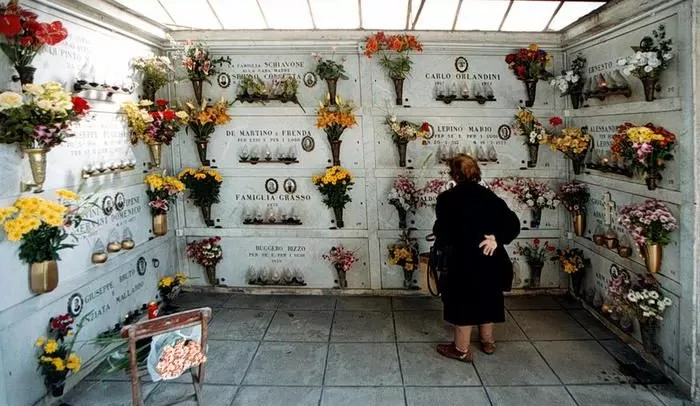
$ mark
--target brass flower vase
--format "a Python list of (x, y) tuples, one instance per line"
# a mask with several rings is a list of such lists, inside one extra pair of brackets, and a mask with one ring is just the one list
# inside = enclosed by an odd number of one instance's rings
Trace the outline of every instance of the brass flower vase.
[(395, 104), (398, 105), (403, 105), (403, 88), (405, 79), (403, 78), (396, 78), (392, 77), (391, 79), (392, 79), (394, 86), (396, 99), (395, 97)]
[(195, 97), (196, 103), (197, 101), (198, 106), (201, 106), (203, 102), (203, 80), (191, 80)]
[(43, 148), (22, 148), (22, 152), (27, 155), (32, 175), (33, 183), (30, 184), (26, 183), (22, 183), (22, 191), (27, 191), (34, 188), (34, 193), (39, 193), (43, 192), (43, 185), (46, 179), (46, 174), (47, 150)]
[(205, 271), (208, 283), (213, 286), (217, 286), (218, 284), (218, 280), (216, 276), (216, 267), (214, 266), (207, 266), (206, 268), (205, 266)]
[(530, 168), (534, 168), (537, 166), (539, 149), (539, 144), (529, 144), (527, 145), (528, 151), (528, 158), (527, 167)]
[(34, 76), (37, 68), (30, 66), (17, 66), (16, 64), (15, 68), (19, 76), (12, 77), (13, 81), (19, 81), (23, 87), (25, 84), (32, 84), (34, 80)]
[(660, 269), (662, 261), (663, 255), (663, 246), (659, 244), (655, 243), (646, 242), (642, 249), (646, 267), (650, 273), (658, 273)]
[(536, 98), (536, 94), (538, 79), (528, 79), (524, 81), (526, 89), (527, 99), (525, 102), (525, 106), (529, 108), (533, 106)]
[(337, 275), (338, 288), (343, 289), (347, 288), (348, 287), (347, 278), (347, 272), (343, 269), (341, 265), (335, 265), (335, 267)]
[(573, 214), (573, 226), (575, 235), (580, 237), (584, 236), (585, 226), (585, 215), (581, 212)]
[(342, 140), (335, 140), (333, 141), (329, 140), (331, 146), (332, 160), (332, 165), (335, 166), (339, 166), (341, 165), (340, 158), (340, 152), (341, 148)]
[(161, 164), (162, 143), (158, 142), (148, 142), (148, 147), (151, 160), (149, 164), (149, 168), (160, 168)]
[(207, 158), (208, 141), (196, 141), (196, 143), (197, 151), (200, 162), (202, 166), (209, 166), (210, 162)]
[(327, 78), (326, 81), (329, 93), (329, 105), (331, 106), (335, 106), (337, 105), (336, 101), (337, 87), (338, 78)]
[(212, 227), (214, 226), (214, 222), (211, 218), (211, 204), (207, 204), (209, 205), (204, 205), (200, 207), (205, 223), (208, 227)]
[(643, 77), (639, 79), (642, 81), (644, 91), (645, 99), (648, 103), (655, 100), (655, 94), (658, 78), (654, 76), (652, 77)]
[(402, 141), (404, 142), (400, 142), (396, 143), (398, 149), (399, 157), (399, 166), (403, 168), (404, 167), (406, 167), (406, 162), (407, 146), (408, 142)]
[(159, 236), (163, 236), (167, 234), (168, 230), (168, 223), (167, 214), (157, 214), (152, 217), (152, 231), (154, 235)]
[(344, 227), (343, 212), (343, 208), (339, 208), (335, 207), (337, 208), (333, 208), (333, 210), (335, 218), (336, 228), (340, 229)]
[(629, 258), (632, 254), (632, 248), (628, 246), (619, 245), (617, 249), (618, 255), (623, 258)]
[(53, 291), (57, 287), (59, 278), (58, 273), (58, 266), (56, 260), (50, 260), (37, 263), (32, 263), (30, 266), (30, 289), (33, 293), (37, 293), (39, 294)]

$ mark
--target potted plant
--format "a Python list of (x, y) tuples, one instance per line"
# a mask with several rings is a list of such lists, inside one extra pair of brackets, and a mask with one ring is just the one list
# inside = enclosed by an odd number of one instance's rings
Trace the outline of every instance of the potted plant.
[(552, 259), (551, 254), (557, 249), (546, 241), (542, 245), (540, 239), (534, 239), (532, 243), (528, 243), (523, 246), (516, 242), (516, 253), (524, 257), (526, 262), (530, 268), (531, 274), (530, 283), (529, 287), (534, 288), (539, 288), (540, 286), (541, 273), (546, 261)]
[(585, 226), (586, 223), (585, 218), (587, 210), (587, 205), (590, 199), (590, 193), (587, 185), (579, 182), (574, 181), (562, 185), (559, 190), (558, 197), (566, 210), (572, 215), (574, 231), (576, 235), (580, 237), (584, 236)]
[(325, 171), (324, 175), (316, 176), (312, 176), (312, 183), (317, 186), (318, 190), (323, 196), (323, 203), (328, 207), (333, 209), (337, 228), (339, 229), (344, 227), (343, 210), (347, 203), (351, 202), (349, 192), (354, 184), (353, 177), (350, 172), (343, 168), (338, 166), (333, 166)]
[(387, 197), (388, 202), (397, 209), (399, 216), (399, 228), (403, 230), (407, 228), (407, 215), (408, 211), (415, 211), (418, 206), (418, 195), (415, 183), (407, 174), (400, 174), (394, 181), (392, 188)]
[(326, 106), (321, 102), (317, 114), (316, 127), (323, 129), (331, 146), (333, 166), (340, 166), (340, 150), (342, 141), (341, 137), (346, 128), (352, 128), (357, 125), (356, 117), (354, 113), (355, 107), (352, 102), (343, 102), (341, 98), (337, 96), (336, 105)]
[(231, 107), (231, 103), (222, 98), (221, 100), (213, 104), (203, 102), (194, 106), (192, 103), (187, 103), (184, 110), (188, 116), (187, 126), (186, 130), (191, 131), (194, 137), (200, 162), (203, 166), (209, 166), (210, 162), (207, 158), (207, 151), (208, 143), (217, 126), (226, 124), (230, 122), (231, 118), (228, 113), (228, 108)]
[(44, 336), (39, 337), (35, 342), (35, 346), (39, 351), (39, 355), (37, 358), (38, 368), (44, 379), (44, 384), (49, 394), (53, 397), (59, 397), (63, 396), (66, 379), (69, 374), (79, 372), (81, 365), (81, 360), (79, 356), (72, 351), (78, 334), (82, 328), (82, 321), (78, 325), (76, 330), (73, 329), (74, 318), (68, 314), (64, 314), (56, 317), (52, 317), (49, 321), (49, 332), (48, 337)]
[(321, 79), (326, 81), (329, 93), (328, 98), (330, 106), (336, 106), (337, 83), (339, 79), (348, 80), (343, 64), (348, 59), (344, 56), (343, 56), (340, 63), (335, 61), (335, 46), (332, 49), (331, 59), (324, 59), (319, 53), (312, 53), (313, 58), (315, 59), (317, 64), (315, 70), (315, 72)]
[(181, 181), (174, 177), (157, 174), (149, 174), (144, 181), (149, 187), (146, 191), (149, 199), (149, 207), (151, 208), (152, 220), (152, 231), (155, 236), (164, 236), (168, 231), (167, 213), (176, 199), (177, 195), (181, 193), (185, 190), (185, 186)]
[(643, 37), (639, 46), (634, 46), (631, 48), (635, 51), (635, 55), (618, 60), (618, 65), (622, 67), (623, 74), (628, 75), (634, 75), (642, 81), (646, 102), (655, 100), (655, 93), (661, 72), (667, 68), (673, 58), (672, 49), (672, 39), (666, 39), (665, 27), (661, 24), (658, 29), (653, 31), (653, 38), (648, 36)]
[(68, 32), (59, 20), (48, 23), (41, 23), (36, 14), (19, 6), (18, 0), (10, 0), (7, 5), (0, 5), (0, 35), (3, 40), (0, 44), (0, 48), (14, 66), (19, 76), (13, 77), (13, 81), (20, 81), (21, 85), (33, 83), (36, 68), (31, 65), (37, 54), (47, 46), (55, 46), (67, 38)]
[(557, 249), (556, 255), (553, 259), (558, 260), (564, 272), (570, 276), (573, 290), (576, 296), (580, 296), (582, 293), (582, 288), (585, 277), (585, 269), (590, 266), (590, 259), (584, 257), (583, 250), (576, 248)]
[(187, 73), (188, 77), (192, 84), (197, 106), (204, 104), (203, 91), (203, 82), (211, 83), (209, 78), (217, 74), (216, 65), (221, 65), (224, 63), (231, 65), (231, 57), (212, 58), (210, 51), (205, 44), (198, 42), (186, 41), (182, 50), (182, 65)]
[(60, 83), (51, 81), (41, 85), (29, 84), (24, 86), (24, 96), (11, 92), (0, 93), (0, 142), (8, 144), (18, 143), (22, 152), (28, 158), (33, 179), (33, 183), (23, 185), (27, 187), (35, 187), (35, 193), (42, 193), (46, 175), (46, 155), (53, 148), (65, 142), (67, 138), (73, 135), (71, 126), (86, 117), (90, 107), (85, 99), (75, 96), (65, 91)]
[(654, 199), (650, 199), (640, 204), (631, 204), (623, 207), (620, 212), (619, 222), (629, 233), (635, 241), (644, 259), (648, 271), (652, 273), (657, 273), (661, 265), (663, 254), (663, 246), (670, 244), (670, 233), (678, 228), (678, 223), (676, 219), (664, 203)]
[(551, 66), (552, 58), (547, 52), (539, 48), (537, 44), (533, 43), (527, 48), (521, 48), (518, 52), (506, 55), (505, 60), (509, 68), (515, 74), (517, 79), (524, 82), (526, 86), (527, 95), (527, 99), (525, 103), (526, 107), (533, 107), (536, 96), (536, 87), (539, 79), (547, 80), (553, 75), (546, 70), (547, 67)]
[(418, 243), (415, 238), (410, 237), (410, 230), (402, 230), (400, 238), (398, 242), (388, 246), (389, 253), (388, 262), (391, 265), (396, 265), (401, 266), (403, 272), (404, 280), (403, 284), (405, 289), (419, 289), (414, 283), (414, 273), (419, 263), (419, 256)]
[(151, 158), (151, 167), (160, 168), (161, 160), (162, 144), (170, 145), (175, 136), (180, 129), (180, 126), (188, 123), (189, 117), (185, 111), (178, 111), (170, 108), (168, 100), (163, 99), (159, 99), (154, 102), (148, 99), (144, 99), (137, 103), (130, 101), (123, 103), (121, 109), (126, 116), (127, 121), (131, 134), (131, 142), (135, 145), (139, 139), (147, 144)]
[(550, 189), (548, 185), (530, 178), (495, 178), (488, 186), (496, 189), (500, 189), (512, 194), (519, 202), (530, 209), (532, 214), (531, 228), (535, 229), (539, 228), (541, 221), (542, 209), (556, 209), (559, 203), (559, 199), (556, 193)]
[(391, 35), (386, 35), (381, 31), (366, 38), (365, 43), (365, 55), (370, 59), (375, 53), (380, 55), (380, 65), (392, 80), (394, 85), (396, 100), (396, 105), (403, 105), (403, 85), (406, 78), (410, 73), (412, 66), (410, 55), (412, 51), (423, 52), (423, 45), (412, 35), (403, 34)]
[(205, 222), (208, 227), (214, 226), (214, 222), (211, 218), (211, 208), (212, 204), (219, 203), (221, 186), (223, 179), (221, 175), (216, 171), (207, 167), (203, 167), (197, 170), (190, 168), (186, 168), (178, 175), (178, 179), (184, 184), (189, 193), (189, 198), (192, 199), (195, 206), (200, 207)]
[(659, 327), (659, 322), (663, 320), (663, 315), (668, 308), (673, 304), (672, 300), (664, 295), (657, 281), (652, 276), (648, 275), (640, 280), (639, 286), (633, 287), (627, 294), (626, 299), (635, 312), (640, 326), (642, 340), (645, 350), (655, 355), (660, 355), (660, 348), (656, 343), (656, 337)]
[(219, 236), (196, 241), (197, 240), (187, 243), (186, 253), (188, 258), (192, 259), (192, 261), (204, 267), (209, 284), (216, 286), (219, 285), (219, 280), (216, 276), (216, 267), (223, 257), (223, 252), (220, 243), (221, 239)]
[(173, 276), (165, 276), (160, 279), (158, 283), (158, 291), (159, 295), (162, 300), (162, 308), (158, 315), (167, 315), (178, 311), (179, 307), (173, 305), (172, 303), (181, 292), (183, 286), (190, 280), (195, 278), (187, 277), (183, 272), (178, 272)]
[(391, 132), (393, 141), (397, 146), (399, 154), (399, 167), (406, 167), (406, 154), (408, 142), (421, 138), (425, 141), (425, 137), (431, 130), (429, 123), (425, 122), (421, 124), (415, 124), (405, 120), (399, 121), (395, 115), (390, 115), (386, 117), (386, 122)]
[(583, 94), (584, 82), (583, 77), (586, 60), (582, 54), (579, 54), (572, 60), (570, 69), (566, 71), (562, 71), (561, 75), (557, 76), (551, 80), (550, 85), (557, 88), (560, 92), (562, 97), (569, 95), (570, 97), (573, 109), (579, 109), (580, 103), (583, 99)]
[(518, 111), (515, 116), (515, 120), (511, 125), (514, 135), (523, 137), (525, 146), (527, 146), (529, 159), (526, 167), (533, 168), (537, 166), (538, 158), (539, 145), (547, 142), (548, 135), (544, 127), (536, 118), (530, 109), (519, 106)]
[(332, 247), (328, 254), (323, 255), (324, 259), (332, 263), (337, 273), (338, 279), (338, 288), (343, 289), (348, 287), (346, 273), (351, 270), (353, 264), (359, 260), (354, 251), (345, 248), (341, 245)]
[[(553, 134), (548, 137), (547, 142), (552, 150), (562, 152), (565, 156), (571, 160), (574, 174), (580, 175), (584, 166), (584, 161), (592, 139), (590, 135), (580, 128), (576, 127), (568, 127), (562, 129), (560, 134)], [(550, 124), (555, 127), (561, 124), (562, 120), (558, 117), (551, 117)]]
[(153, 101), (156, 100), (156, 93), (169, 82), (169, 74), (174, 71), (172, 64), (169, 58), (164, 56), (152, 56), (150, 57), (138, 57), (131, 60), (131, 68), (139, 77), (143, 91), (140, 99)]
[(663, 128), (649, 123), (643, 126), (637, 126), (631, 123), (626, 123), (618, 127), (617, 132), (614, 136), (611, 149), (615, 155), (630, 163), (632, 168), (641, 173), (649, 190), (655, 190), (658, 182), (662, 177), (660, 173), (665, 167), (665, 162), (673, 159), (673, 150), (676, 144), (676, 136)]
[(74, 192), (67, 190), (58, 190), (59, 201), (55, 201), (37, 197), (24, 196), (17, 199), (12, 206), (0, 208), (0, 223), (3, 227), (9, 241), (20, 243), (18, 258), (30, 266), (30, 290), (35, 293), (45, 293), (54, 290), (58, 283), (58, 262), (60, 258), (59, 251), (76, 246), (65, 241), (70, 237), (77, 241), (74, 235), (77, 228), (83, 221), (91, 221), (84, 218), (84, 213), (95, 204), (88, 198), (82, 199)]

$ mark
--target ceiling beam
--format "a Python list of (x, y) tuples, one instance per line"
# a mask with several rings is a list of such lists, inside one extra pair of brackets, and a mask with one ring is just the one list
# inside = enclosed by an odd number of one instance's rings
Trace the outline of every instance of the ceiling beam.
[(212, 13), (215, 17), (217, 21), (221, 28), (221, 29), (225, 29), (225, 28), (221, 20), (213, 6), (210, 0), (206, 0), (207, 3)]
[(564, 0), (560, 1), (560, 2), (550, 18), (545, 27), (544, 31), (548, 31), (550, 30), (550, 26), (552, 22), (562, 7), (564, 3)]
[(307, 0), (307, 5), (309, 13), (311, 18), (313, 29), (317, 29), (314, 16), (310, 2), (310, 0)]
[(408, 3), (406, 13), (406, 17), (405, 30), (409, 30), (410, 28), (410, 19), (412, 8), (412, 0), (408, 0)]
[(266, 29), (270, 29), (270, 27), (265, 14), (262, 7), (260, 3), (260, 0), (256, 0), (256, 3), (260, 12), (266, 27)]
[(463, 0), (459, 0), (457, 8), (455, 13), (455, 17), (453, 21), (452, 27), (452, 31), (454, 31), (456, 30), (456, 26), (459, 16), (463, 2)]
[(419, 18), (422, 12), (426, 0), (421, 0), (418, 10), (412, 24), (411, 29), (411, 30), (415, 30), (416, 25)]
[(504, 14), (501, 22), (499, 26), (498, 31), (501, 31), (506, 20), (513, 5), (514, 1), (515, 0), (510, 0), (510, 2)]
[(172, 21), (173, 25), (176, 25), (177, 23), (169, 11), (162, 2), (161, 0), (157, 0), (157, 2), (161, 7), (164, 11), (170, 20)]
[(363, 29), (362, 10), (362, 0), (357, 0), (358, 2), (358, 9), (359, 25), (360, 29)]

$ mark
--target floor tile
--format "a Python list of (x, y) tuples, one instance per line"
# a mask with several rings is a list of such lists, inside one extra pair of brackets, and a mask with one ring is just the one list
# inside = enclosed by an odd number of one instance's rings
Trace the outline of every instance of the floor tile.
[(609, 353), (596, 341), (543, 341), (534, 343), (536, 347), (559, 377), (566, 384), (622, 383), (632, 380), (619, 372), (619, 365)]
[(273, 341), (328, 341), (333, 317), (333, 311), (304, 311), (278, 310), (275, 315), (263, 339)]
[(567, 295), (555, 296), (555, 300), (565, 309), (581, 309), (582, 306), (578, 299), (568, 294)]
[(638, 353), (628, 345), (617, 338), (610, 340), (601, 340), (600, 343), (615, 360), (618, 364), (618, 370), (626, 375), (633, 377), (636, 383), (645, 384), (663, 384), (670, 383), (670, 381), (659, 368), (649, 363)]
[(435, 342), (452, 341), (453, 336), (451, 327), (443, 321), (442, 312), (434, 310), (414, 310), (412, 311), (400, 311), (394, 312), (394, 316), (398, 341), (405, 342)]
[[(205, 366), (206, 384), (238, 385), (240, 384), (248, 367), (254, 356), (258, 347), (258, 342), (248, 341), (226, 341), (208, 340), (208, 347), (207, 362)], [(191, 383), (191, 373), (185, 373), (174, 382), (183, 383)]]
[(432, 297), (394, 297), (392, 300), (392, 304), (393, 310), (442, 310), (443, 307), (440, 299)]
[(679, 390), (671, 384), (664, 384), (662, 385), (649, 385), (647, 389), (651, 390), (654, 395), (666, 406), (689, 406), (692, 404), (689, 399), (685, 395), (681, 394)]
[(476, 386), (481, 385), (479, 378), (473, 365), (446, 358), (438, 354), (434, 343), (399, 343), (399, 357), (405, 385), (414, 386)]
[(510, 310), (561, 310), (562, 306), (551, 296), (507, 296), (505, 299), (505, 306)]
[(641, 405), (648, 406), (664, 406), (651, 392), (642, 386), (636, 385), (633, 387), (629, 385), (600, 385), (598, 386), (568, 386), (570, 392), (580, 406), (637, 406)]
[(577, 321), (596, 339), (601, 340), (616, 338), (616, 336), (586, 310), (582, 309), (577, 310), (570, 310), (569, 312), (573, 318)]
[[(178, 406), (198, 406), (193, 397), (184, 402), (174, 403), (194, 394), (194, 389), (192, 384), (171, 383), (161, 383), (150, 395), (146, 402), (146, 406), (162, 406), (175, 404)], [(201, 393), (201, 405), (214, 406), (229, 406), (233, 400), (237, 390), (236, 386), (212, 385), (203, 385)]]
[[(498, 323), (494, 325), (494, 337), (496, 342), (509, 341), (526, 341), (527, 337), (514, 320), (510, 314), (506, 311), (506, 321), (503, 323)], [(478, 342), (480, 338), (479, 328), (475, 327), (472, 330), (472, 341)]]
[(321, 406), (405, 406), (404, 393), (403, 388), (397, 387), (367, 387), (349, 388), (327, 387), (323, 390)]
[(209, 331), (211, 339), (248, 340), (258, 340), (262, 339), (274, 313), (273, 311), (267, 311), (247, 309), (227, 309), (219, 312), (211, 324)]
[(178, 295), (173, 304), (181, 307), (181, 310), (184, 310), (203, 307), (209, 307), (213, 309), (220, 308), (222, 307), (224, 302), (228, 300), (228, 295), (224, 294), (205, 294), (194, 292), (186, 292)]
[(302, 296), (279, 296), (279, 302), (278, 309), (287, 310), (332, 310), (335, 308), (336, 298), (332, 296), (321, 296), (306, 295)]
[(321, 387), (241, 387), (232, 406), (318, 406), (321, 393)]
[(224, 308), (258, 309), (265, 310), (275, 310), (279, 303), (279, 297), (271, 295), (257, 295), (233, 294), (222, 304)]
[(336, 342), (384, 342), (389, 341), (393, 343), (396, 339), (392, 312), (345, 311), (336, 311), (332, 329), (331, 341)]
[(322, 385), (324, 365), (326, 361), (327, 345), (315, 343), (281, 343), (263, 342), (259, 349), (244, 380), (245, 385), (318, 385)]
[(442, 387), (426, 388), (406, 387), (406, 394), (407, 406), (434, 406), (438, 405), (463, 406), (490, 406), (490, 403), (483, 388), (446, 388)]
[(493, 406), (539, 406), (543, 405), (552, 406), (576, 406), (576, 403), (563, 386), (545, 386), (541, 387), (534, 386), (530, 387), (494, 387), (486, 388)]
[(485, 386), (520, 385), (557, 385), (561, 383), (530, 342), (505, 342), (499, 343), (496, 353), (488, 355), (475, 351), (474, 365), (482, 381)]
[(328, 361), (324, 385), (332, 386), (383, 386), (402, 385), (402, 380), (399, 365), (396, 344), (380, 343), (358, 343), (354, 344), (338, 343), (331, 343), (328, 354)]
[(583, 339), (592, 339), (591, 335), (575, 320), (564, 311), (536, 310), (534, 311), (511, 311), (512, 316), (528, 337), (532, 340), (560, 340)]
[[(132, 392), (130, 382), (124, 381), (83, 381), (64, 396), (64, 400), (72, 406), (93, 406), (97, 405), (112, 406), (120, 406), (131, 405), (132, 401)], [(145, 399), (157, 385), (152, 383), (141, 383), (142, 399)]]
[(371, 297), (361, 296), (359, 297), (338, 297), (336, 307), (337, 310), (352, 310), (375, 311), (391, 311), (391, 299), (384, 297)]

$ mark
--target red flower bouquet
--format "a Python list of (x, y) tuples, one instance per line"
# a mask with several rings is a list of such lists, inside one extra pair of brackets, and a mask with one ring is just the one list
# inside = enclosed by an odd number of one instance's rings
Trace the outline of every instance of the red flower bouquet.
[(527, 48), (521, 48), (518, 52), (506, 55), (505, 60), (509, 67), (514, 73), (518, 80), (526, 82), (527, 96), (526, 107), (533, 107), (536, 95), (536, 84), (539, 79), (548, 79), (553, 75), (545, 69), (551, 65), (551, 56), (545, 51), (539, 48), (537, 44), (532, 44)]
[(157, 143), (170, 144), (182, 125), (186, 124), (189, 119), (189, 115), (184, 111), (177, 111), (170, 108), (168, 100), (159, 99), (154, 102), (144, 99), (137, 104), (131, 101), (125, 102), (122, 106), (122, 110), (125, 114), (132, 134), (132, 143), (134, 143), (139, 139), (148, 144)]

